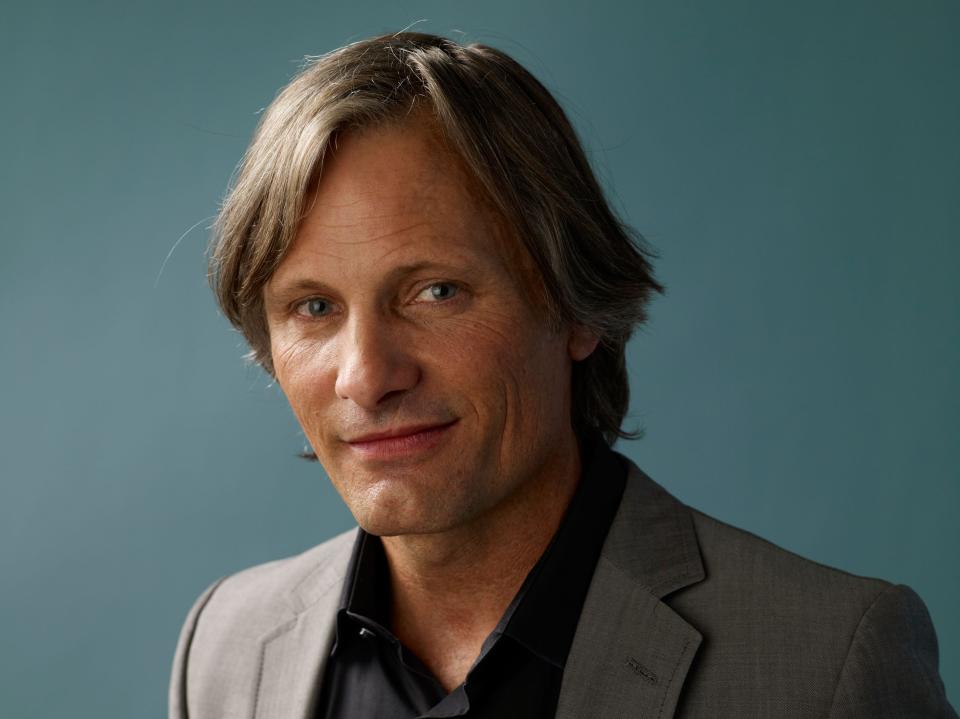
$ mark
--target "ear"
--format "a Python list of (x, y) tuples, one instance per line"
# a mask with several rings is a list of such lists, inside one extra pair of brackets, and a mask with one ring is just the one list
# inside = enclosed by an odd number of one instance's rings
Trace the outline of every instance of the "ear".
[(591, 355), (598, 345), (599, 337), (590, 329), (582, 325), (575, 324), (570, 327), (570, 333), (568, 341), (568, 353), (572, 361), (582, 361)]

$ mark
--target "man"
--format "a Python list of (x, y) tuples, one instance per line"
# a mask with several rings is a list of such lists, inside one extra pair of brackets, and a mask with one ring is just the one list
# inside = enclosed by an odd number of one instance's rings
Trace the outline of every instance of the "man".
[(402, 33), (356, 43), (313, 62), (280, 93), (263, 118), (220, 215), (212, 258), (212, 281), (223, 311), (249, 340), (254, 358), (279, 382), (318, 458), (360, 526), (298, 556), (250, 569), (217, 582), (201, 596), (187, 618), (176, 654), (170, 693), (170, 717), (617, 717), (954, 717), (938, 674), (936, 638), (923, 602), (908, 588), (819, 566), (684, 506), (609, 446), (619, 437), (629, 395), (623, 349), (651, 294), (660, 290), (644, 247), (610, 211), (562, 109), (536, 80), (501, 52), (422, 34)]

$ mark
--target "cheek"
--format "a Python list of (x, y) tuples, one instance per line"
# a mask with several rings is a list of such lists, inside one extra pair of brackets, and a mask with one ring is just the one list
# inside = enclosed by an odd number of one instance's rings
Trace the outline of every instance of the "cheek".
[(511, 315), (503, 313), (461, 323), (438, 346), (442, 351), (442, 362), (435, 365), (439, 371), (458, 383), (467, 391), (479, 414), (498, 414), (503, 425), (527, 425), (540, 422), (546, 412), (555, 412), (563, 405), (564, 397), (562, 382), (565, 365), (564, 349), (561, 338), (520, 314)]
[(422, 355), (437, 371), (466, 387), (472, 386), (483, 395), (482, 388), (487, 387), (490, 392), (495, 385), (513, 384), (519, 379), (517, 371), (522, 369), (518, 362), (518, 340), (516, 323), (510, 323), (508, 318), (498, 314), (487, 313), (477, 318), (461, 319), (448, 323), (442, 330), (424, 337), (417, 345), (425, 350), (428, 346), (432, 349)]
[(310, 418), (317, 414), (321, 409), (326, 397), (332, 397), (336, 375), (332, 349), (325, 344), (301, 338), (287, 341), (282, 335), (270, 343), (276, 379), (287, 398), (299, 421), (309, 433)]

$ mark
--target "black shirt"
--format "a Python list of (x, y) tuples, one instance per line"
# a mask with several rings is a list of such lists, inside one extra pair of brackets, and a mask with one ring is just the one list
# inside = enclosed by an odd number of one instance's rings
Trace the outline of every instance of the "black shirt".
[(337, 619), (335, 641), (325, 671), (316, 719), (413, 719), (417, 717), (523, 717), (527, 719), (554, 717), (562, 675), (581, 610), (604, 539), (620, 501), (626, 480), (626, 464), (597, 437), (583, 444), (581, 480), (554, 538), (528, 576), (496, 627), (486, 639), (464, 682), (448, 694), (425, 665), (392, 634), (389, 627), (390, 608), (389, 577), (381, 539), (359, 530)]

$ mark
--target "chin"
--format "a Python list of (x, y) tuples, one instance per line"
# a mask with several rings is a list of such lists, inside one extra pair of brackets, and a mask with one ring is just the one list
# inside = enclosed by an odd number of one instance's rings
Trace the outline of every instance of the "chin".
[[(395, 462), (382, 464), (345, 462), (328, 474), (341, 497), (347, 505), (358, 525), (367, 533), (379, 536), (391, 536), (442, 533), (468, 523), (490, 505), (496, 504), (496, 497), (491, 494), (489, 483), (481, 480), (489, 474), (455, 450), (446, 452), (421, 462)], [(452, 454), (458, 461), (449, 461)]]
[(362, 481), (365, 486), (359, 487), (354, 483), (352, 487), (338, 489), (358, 525), (367, 533), (379, 536), (430, 533), (438, 530), (438, 526), (443, 524), (437, 516), (437, 490), (427, 487), (419, 487), (417, 491), (411, 491), (412, 478), (393, 477), (386, 480), (379, 480), (366, 477)]
[(391, 487), (374, 493), (349, 507), (358, 525), (368, 533), (379, 536), (424, 535), (443, 533), (467, 524), (482, 512), (468, 501), (457, 502), (455, 494), (431, 487), (423, 486), (416, 491), (394, 491), (400, 487)]

